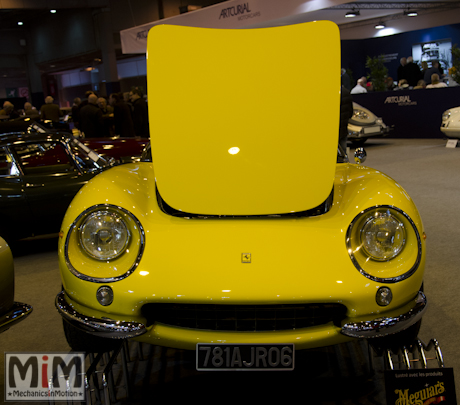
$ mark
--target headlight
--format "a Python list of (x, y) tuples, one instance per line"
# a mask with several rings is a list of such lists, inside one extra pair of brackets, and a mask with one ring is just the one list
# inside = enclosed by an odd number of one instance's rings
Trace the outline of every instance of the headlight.
[(405, 236), (406, 236), (404, 224), (388, 212), (376, 212), (367, 217), (361, 231), (361, 245), (367, 255), (372, 259), (379, 261), (384, 261), (389, 260), (397, 256), (402, 250), (405, 244)]
[(351, 259), (356, 268), (366, 277), (374, 281), (392, 283), (408, 278), (416, 271), (421, 260), (422, 248), (420, 236), (416, 226), (409, 216), (398, 208), (389, 206), (377, 206), (363, 211), (354, 218), (347, 231), (346, 244)]
[(79, 233), (81, 244), (87, 254), (98, 260), (111, 260), (120, 256), (125, 250), (129, 241), (130, 235), (126, 224), (123, 219), (118, 213), (111, 211), (97, 211), (86, 218), (80, 228)]
[(354, 109), (353, 112), (353, 117), (351, 118), (365, 120), (369, 119), (369, 115), (364, 111), (359, 109)]
[(130, 275), (137, 267), (142, 256), (145, 243), (144, 231), (140, 222), (133, 214), (122, 208), (110, 205), (98, 205), (85, 210), (72, 224), (67, 235), (65, 245), (65, 257), (68, 268), (75, 276), (88, 281), (103, 283), (118, 281)]
[(442, 116), (442, 121), (446, 121), (450, 118), (451, 114), (451, 112), (449, 111), (445, 111)]

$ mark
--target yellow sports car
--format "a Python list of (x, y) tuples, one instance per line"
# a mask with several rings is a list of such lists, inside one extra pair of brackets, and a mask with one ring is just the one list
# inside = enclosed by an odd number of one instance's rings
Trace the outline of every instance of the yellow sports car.
[[(70, 205), (62, 225), (59, 246), (59, 259), (63, 288), (55, 303), (63, 318), (67, 340), (73, 349), (92, 351), (107, 350), (114, 339), (132, 338), (153, 344), (197, 351), (197, 368), (292, 368), (294, 350), (332, 345), (358, 338), (397, 342), (409, 344), (416, 336), (427, 301), (422, 291), (425, 257), (424, 229), (417, 209), (405, 190), (393, 180), (377, 170), (352, 163), (338, 147), (340, 95), (340, 44), (338, 27), (328, 21), (264, 29), (220, 30), (160, 25), (150, 31), (148, 41), (148, 86), (151, 132), (151, 161), (123, 165), (99, 174), (81, 189)], [(322, 64), (324, 80), (317, 78), (317, 60)], [(185, 71), (190, 79), (183, 81)]]

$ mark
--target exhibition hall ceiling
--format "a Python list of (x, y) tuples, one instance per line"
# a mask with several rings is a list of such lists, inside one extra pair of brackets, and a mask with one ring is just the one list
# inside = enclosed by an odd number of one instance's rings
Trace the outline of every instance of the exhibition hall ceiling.
[[(360, 37), (378, 36), (369, 30), (375, 31), (373, 26), (378, 22), (383, 21), (390, 25), (399, 25), (398, 31), (393, 33), (408, 31), (455, 23), (460, 23), (460, 0), (435, 1), (429, 0), (420, 0), (416, 2), (412, 2), (397, 0), (390, 2), (371, 0), (363, 2), (346, 2), (342, 0), (310, 0), (303, 2), (298, 0), (297, 12), (272, 21), (265, 21), (263, 26), (292, 24), (315, 20), (330, 20), (336, 22), (340, 27), (343, 39), (354, 39), (367, 29), (370, 34)], [(141, 7), (143, 3), (129, 0), (121, 4), (119, 0), (0, 0), (0, 42), (4, 44), (0, 52), (6, 63), (0, 63), (0, 77), (20, 77), (24, 75), (23, 71), (16, 68), (15, 63), (8, 67), (4, 56), (8, 54), (8, 43), (11, 39), (15, 41), (21, 41), (21, 46), (30, 43), (26, 40), (30, 26), (37, 25), (48, 16), (51, 10), (56, 10), (56, 17), (59, 18), (59, 12), (64, 10), (101, 9), (107, 10), (112, 6), (135, 7)], [(75, 68), (88, 69), (100, 63), (101, 51), (94, 51), (62, 60), (50, 61), (45, 65), (40, 64), (39, 68), (42, 73), (52, 73)], [(240, 0), (237, 4), (245, 3), (256, 6), (262, 3), (276, 2), (280, 0)], [(344, 16), (351, 11), (358, 11), (359, 15), (350, 19)], [(418, 17), (408, 17), (407, 11), (418, 11)], [(445, 20), (441, 16), (447, 11), (452, 16), (450, 21)], [(121, 54), (119, 45), (116, 49), (117, 58), (129, 56)], [(185, 5), (188, 1), (182, 0), (170, 3)], [(217, 0), (206, 3), (222, 3)], [(206, 8), (193, 12), (198, 14)], [(305, 12), (306, 9), (315, 9), (311, 12)], [(163, 0), (162, 4), (167, 4), (169, 0)], [(114, 38), (118, 37), (118, 32), (114, 32)], [(233, 0), (227, 4), (236, 4)], [(194, 4), (194, 0), (190, 0), (190, 4)], [(201, 5), (206, 2), (202, 0)]]
[[(443, 11), (460, 7), (460, 1), (454, 0), (435, 1), (431, 0), (407, 1), (400, 0), (388, 1), (371, 0), (345, 3), (341, 1), (309, 0), (304, 3), (324, 3), (323, 9), (308, 13), (316, 20), (331, 20), (340, 25), (347, 24), (361, 25), (370, 24), (375, 20), (383, 19), (387, 21), (392, 19), (411, 18), (406, 15), (408, 11), (417, 11), (419, 16)], [(53, 9), (58, 10), (62, 9), (93, 8), (110, 7), (111, 0), (0, 0), (0, 31), (18, 29), (18, 22), (23, 22), (25, 27), (29, 23), (38, 21), (41, 14), (46, 13)], [(285, 19), (286, 23), (298, 23), (305, 19), (301, 9), (299, 13)], [(348, 19), (345, 14), (353, 10), (358, 11), (360, 15)], [(251, 3), (251, 0), (241, 0), (241, 3)], [(421, 25), (418, 29), (426, 28)], [(188, 3), (181, 0), (181, 4)], [(193, 5), (193, 0), (189, 1)]]

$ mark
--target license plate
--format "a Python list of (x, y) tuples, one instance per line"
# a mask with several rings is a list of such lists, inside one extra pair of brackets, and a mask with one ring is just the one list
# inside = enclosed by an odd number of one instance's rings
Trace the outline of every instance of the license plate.
[(294, 369), (295, 357), (295, 348), (293, 344), (212, 344), (200, 343), (196, 345), (196, 369), (199, 371), (227, 371), (231, 370), (260, 371), (267, 371), (272, 370), (277, 371), (284, 370), (288, 371)]
[(364, 133), (366, 134), (379, 133), (381, 129), (379, 128), (381, 127), (365, 127), (364, 129)]

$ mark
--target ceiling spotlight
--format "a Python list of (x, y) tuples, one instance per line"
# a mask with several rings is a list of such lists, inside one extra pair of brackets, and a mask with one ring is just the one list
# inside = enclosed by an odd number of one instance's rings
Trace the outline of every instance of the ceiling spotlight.
[(53, 13), (53, 14), (57, 12), (57, 10), (53, 9), (49, 11), (51, 12), (49, 13)]
[(411, 17), (415, 17), (419, 14), (415, 11), (407, 10), (409, 11), (404, 11), (404, 15)]
[(379, 22), (376, 26), (375, 24), (375, 29), (379, 29), (378, 30), (385, 28), (386, 26), (383, 22)]
[(17, 24), (20, 26), (24, 25), (23, 24), (23, 22), (18, 22)]
[(360, 11), (353, 8), (352, 11), (347, 12), (345, 15), (346, 18), (350, 18), (355, 17), (360, 15)]

